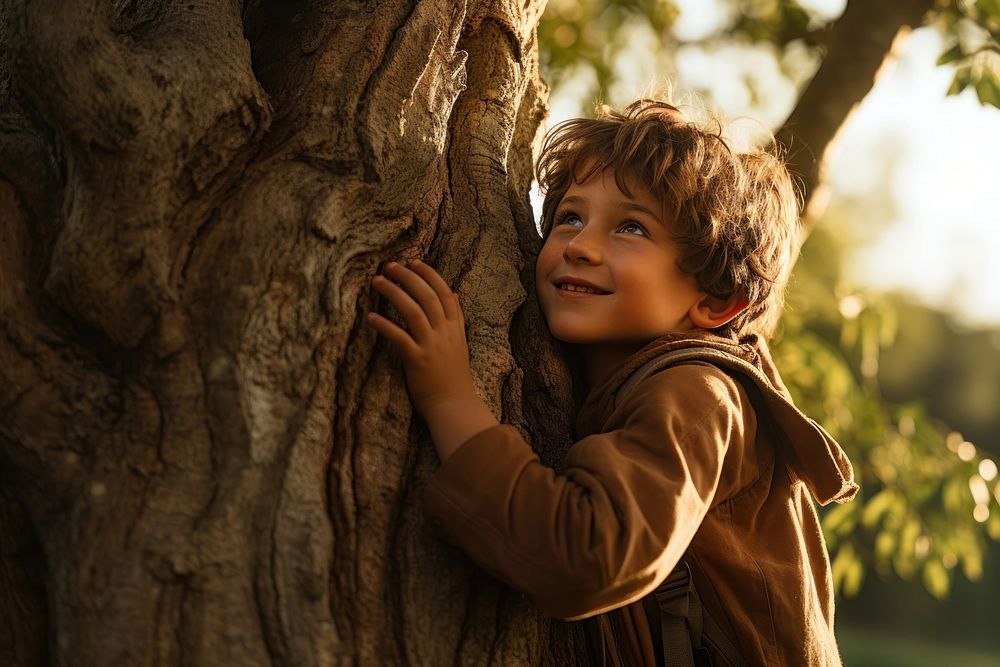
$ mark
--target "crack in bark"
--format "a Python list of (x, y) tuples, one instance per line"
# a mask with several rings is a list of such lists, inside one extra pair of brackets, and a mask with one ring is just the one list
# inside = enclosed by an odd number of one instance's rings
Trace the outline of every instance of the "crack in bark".
[[(48, 664), (51, 656), (46, 639), (51, 616), (44, 583), (48, 573), (43, 551), (30, 516), (8, 487), (9, 479), (0, 488), (0, 662), (15, 667)], [(7, 465), (0, 468), (0, 479), (6, 478)]]
[[(274, 623), (269, 623), (269, 613), (277, 615), (279, 627), (287, 628), (287, 619), (282, 618), (279, 586), (276, 575), (277, 549), (278, 541), (276, 516), (272, 515), (271, 528), (269, 532), (270, 547), (267, 551), (267, 564), (262, 574), (259, 565), (253, 568), (256, 574), (254, 578), (253, 588), (256, 605), (256, 614), (265, 648), (270, 660), (282, 664), (280, 658), (289, 656), (288, 643), (283, 641), (282, 633), (276, 633), (273, 627)], [(271, 590), (272, 602), (269, 606), (261, 596), (260, 588), (266, 584)], [(281, 643), (280, 649), (275, 645)]]

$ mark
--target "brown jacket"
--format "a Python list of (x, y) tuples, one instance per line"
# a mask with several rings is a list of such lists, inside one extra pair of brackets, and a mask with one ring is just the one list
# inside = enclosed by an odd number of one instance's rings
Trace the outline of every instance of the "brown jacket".
[[(686, 554), (702, 604), (731, 637), (748, 665), (840, 665), (840, 658), (833, 632), (833, 594), (828, 556), (811, 496), (821, 503), (850, 500), (857, 491), (850, 465), (840, 447), (821, 427), (794, 408), (761, 340), (741, 343), (707, 334), (663, 336), (639, 351), (614, 376), (592, 389), (577, 418), (578, 441), (568, 452), (563, 476), (544, 466), (515, 428), (503, 425), (486, 430), (460, 446), (435, 474), (425, 495), (425, 508), (446, 535), (489, 573), (532, 596), (543, 613), (572, 621), (610, 611), (622, 639), (617, 650), (626, 665), (655, 665), (659, 659), (658, 621), (642, 601)], [(713, 352), (655, 373), (638, 383), (616, 408), (615, 391), (644, 363), (671, 349), (708, 347)], [(754, 400), (768, 412), (760, 420), (751, 403), (752, 379), (720, 368), (728, 356), (751, 363), (764, 386)]]

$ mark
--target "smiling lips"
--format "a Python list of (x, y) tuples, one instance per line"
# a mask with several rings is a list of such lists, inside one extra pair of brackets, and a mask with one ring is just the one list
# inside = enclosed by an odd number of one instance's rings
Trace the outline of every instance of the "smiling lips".
[(600, 295), (608, 295), (610, 292), (582, 282), (577, 280), (571, 282), (565, 279), (555, 281), (555, 286), (561, 291)]

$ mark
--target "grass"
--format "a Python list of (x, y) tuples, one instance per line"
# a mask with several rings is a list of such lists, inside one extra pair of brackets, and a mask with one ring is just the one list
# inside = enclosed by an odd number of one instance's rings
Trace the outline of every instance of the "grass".
[(840, 627), (838, 631), (838, 638), (845, 667), (1000, 667), (1000, 652), (982, 651), (939, 643), (933, 643), (920, 639), (887, 635), (855, 628)]

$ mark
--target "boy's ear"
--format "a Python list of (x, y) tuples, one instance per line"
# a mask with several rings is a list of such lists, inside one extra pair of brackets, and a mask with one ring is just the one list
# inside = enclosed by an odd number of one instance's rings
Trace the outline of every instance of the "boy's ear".
[(696, 327), (709, 330), (718, 328), (726, 324), (748, 307), (749, 301), (740, 290), (725, 299), (707, 295), (691, 307), (689, 315), (692, 322)]

